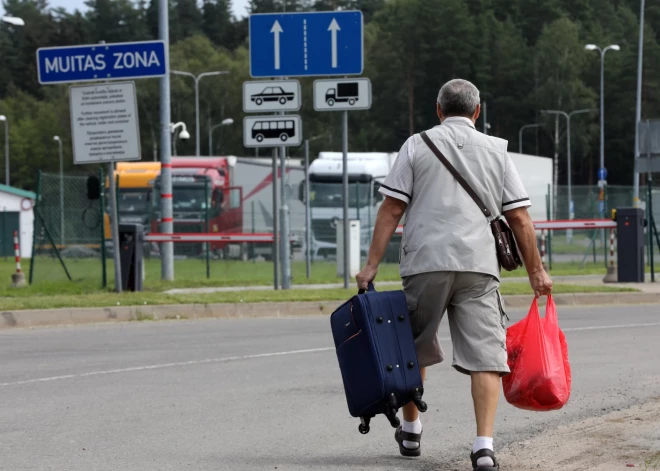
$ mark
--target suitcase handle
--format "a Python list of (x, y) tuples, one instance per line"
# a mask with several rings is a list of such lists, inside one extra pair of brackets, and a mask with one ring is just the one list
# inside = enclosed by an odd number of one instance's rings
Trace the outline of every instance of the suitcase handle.
[(358, 294), (363, 294), (367, 291), (375, 291), (375, 288), (373, 282), (370, 282), (369, 281), (367, 290), (361, 289), (359, 289)]

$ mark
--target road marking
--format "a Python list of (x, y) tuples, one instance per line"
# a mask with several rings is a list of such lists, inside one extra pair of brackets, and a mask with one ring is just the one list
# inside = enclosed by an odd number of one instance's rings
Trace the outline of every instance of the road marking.
[[(0, 387), (5, 387), (36, 383), (89, 377), (160, 369), (214, 363), (222, 363), (236, 361), (274, 357), (315, 353), (334, 351), (334, 347), (319, 348), (249, 355), (216, 358), (159, 364), (117, 369), (95, 371), (85, 373), (65, 375), (27, 380), (14, 382), (0, 383)], [(660, 326), (660, 322), (655, 323), (621, 324), (617, 325), (595, 326), (568, 328), (561, 329), (565, 332), (570, 332), (627, 328), (652, 327)], [(440, 338), (441, 341), (449, 341), (451, 338)]]
[(335, 350), (334, 347), (289, 351), (250, 355), (216, 358), (159, 364), (118, 369), (104, 370), (78, 374), (66, 375), (34, 379), (14, 382), (0, 383), (0, 387), (4, 387), (34, 383), (86, 377), (142, 371), (193, 365), (228, 362), (290, 355), (315, 353)]

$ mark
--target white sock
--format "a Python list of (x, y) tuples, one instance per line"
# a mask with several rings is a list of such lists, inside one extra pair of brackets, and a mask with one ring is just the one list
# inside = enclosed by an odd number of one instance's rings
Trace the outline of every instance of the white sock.
[[(419, 418), (414, 422), (403, 421), (402, 430), (408, 433), (420, 434), (422, 431), (422, 424)], [(412, 442), (404, 440), (402, 443), (405, 448), (412, 449), (416, 449), (420, 446), (418, 442)]]
[[(473, 446), (473, 453), (477, 453), (479, 451), (483, 449), (494, 450), (493, 445), (493, 437), (476, 437)], [(482, 457), (477, 460), (477, 465), (487, 467), (493, 467), (495, 462), (489, 457)]]

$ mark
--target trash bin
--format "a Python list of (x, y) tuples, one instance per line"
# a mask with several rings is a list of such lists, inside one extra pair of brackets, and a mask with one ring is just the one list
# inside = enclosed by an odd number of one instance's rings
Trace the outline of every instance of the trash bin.
[(617, 259), (618, 267), (618, 282), (630, 282), (643, 283), (645, 280), (644, 260), (645, 238), (644, 234), (645, 220), (644, 211), (639, 208), (630, 207), (626, 208), (617, 208), (616, 214), (618, 241)]
[(120, 254), (122, 281), (122, 289), (125, 291), (142, 291), (143, 267), (143, 253), (144, 227), (140, 224), (119, 224), (119, 232)]

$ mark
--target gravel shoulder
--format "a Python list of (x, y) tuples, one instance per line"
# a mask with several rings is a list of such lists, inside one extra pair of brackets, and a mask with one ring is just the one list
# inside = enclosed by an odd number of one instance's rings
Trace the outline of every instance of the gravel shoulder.
[(660, 470), (660, 397), (651, 402), (568, 425), (563, 425), (537, 436), (531, 440), (511, 444), (497, 453), (503, 470), (512, 471), (534, 470), (541, 471), (618, 471), (626, 469)]

